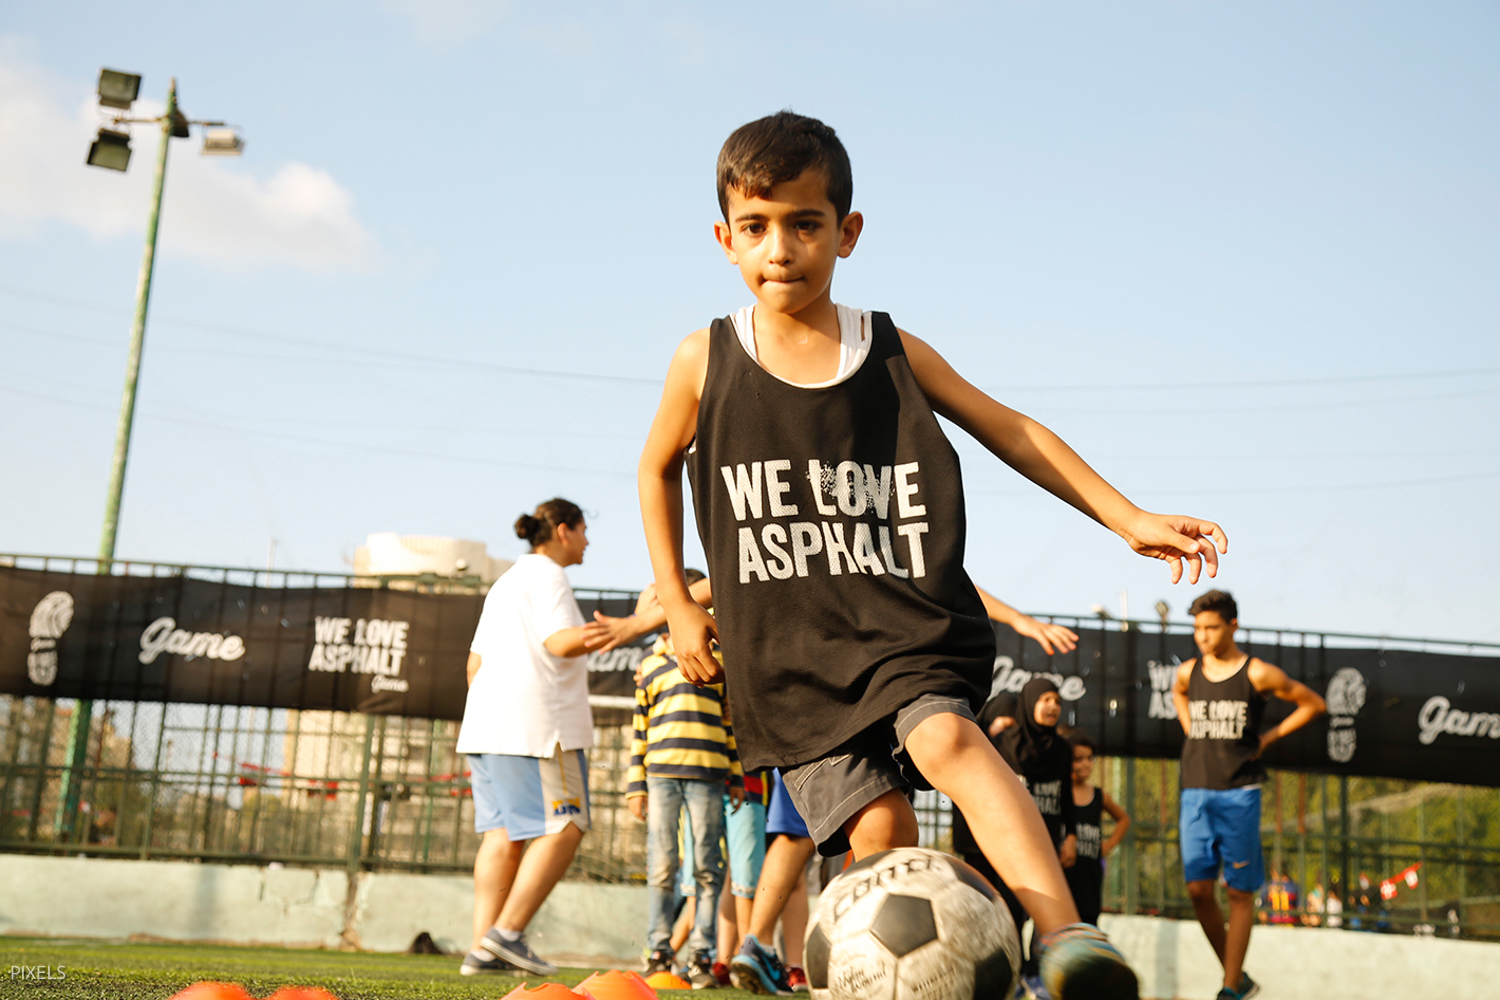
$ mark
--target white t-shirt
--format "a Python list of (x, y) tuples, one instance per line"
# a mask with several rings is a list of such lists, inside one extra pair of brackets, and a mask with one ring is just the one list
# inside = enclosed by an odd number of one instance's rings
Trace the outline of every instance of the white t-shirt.
[(487, 595), (470, 649), (481, 657), (481, 666), (467, 694), (464, 716), (456, 748), (459, 753), (552, 757), (559, 747), (565, 751), (593, 746), (594, 734), (588, 690), (586, 656), (558, 657), (547, 650), (543, 641), (560, 630), (584, 625), (584, 620), (562, 566), (542, 553), (523, 554), (493, 585)]
[[(835, 303), (840, 327), (840, 353), (838, 369), (833, 378), (822, 382), (805, 384), (792, 382), (770, 373), (782, 381), (805, 388), (822, 388), (838, 384), (848, 379), (859, 369), (869, 352), (872, 342), (873, 313)], [(751, 359), (759, 364), (757, 347), (755, 342), (753, 306), (745, 306), (732, 316), (737, 337)]]

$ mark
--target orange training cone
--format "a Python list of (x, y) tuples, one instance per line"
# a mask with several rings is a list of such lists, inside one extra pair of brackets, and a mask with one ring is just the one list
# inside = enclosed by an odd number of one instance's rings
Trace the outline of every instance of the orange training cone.
[(211, 981), (200, 981), (189, 986), (173, 996), (170, 1000), (253, 1000), (243, 988), (236, 984)]
[(684, 990), (691, 989), (691, 984), (687, 981), (670, 972), (663, 971), (654, 974), (645, 980), (647, 984), (657, 990)]
[(597, 1000), (658, 1000), (654, 989), (636, 973), (619, 970), (609, 970), (594, 973), (576, 987), (576, 992), (585, 993)]

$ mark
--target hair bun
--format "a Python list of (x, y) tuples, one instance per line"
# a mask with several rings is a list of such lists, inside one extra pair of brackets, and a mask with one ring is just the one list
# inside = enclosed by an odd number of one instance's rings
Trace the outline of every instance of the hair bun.
[(516, 521), (514, 525), (514, 530), (517, 537), (527, 541), (531, 541), (539, 525), (536, 518), (532, 515), (523, 513)]

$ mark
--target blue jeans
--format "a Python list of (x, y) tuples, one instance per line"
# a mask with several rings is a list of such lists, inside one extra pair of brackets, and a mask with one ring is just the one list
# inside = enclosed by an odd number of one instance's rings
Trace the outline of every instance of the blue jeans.
[(686, 808), (692, 832), (690, 848), (693, 853), (696, 887), (695, 922), (686, 946), (689, 954), (701, 951), (712, 953), (717, 933), (716, 925), (719, 897), (725, 872), (720, 842), (723, 835), (722, 783), (702, 780), (653, 777), (648, 775), (648, 897), (649, 915), (648, 950), (668, 949), (675, 910), (677, 873), (679, 868), (679, 832), (681, 811)]

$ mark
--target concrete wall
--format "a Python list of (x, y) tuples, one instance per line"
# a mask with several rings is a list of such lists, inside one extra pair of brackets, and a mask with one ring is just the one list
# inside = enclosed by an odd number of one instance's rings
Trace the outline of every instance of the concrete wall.
[[(1495, 944), (1309, 928), (1257, 926), (1253, 931), (1246, 967), (1268, 997), (1326, 1000), (1366, 1000), (1407, 995), (1436, 996), (1448, 1000), (1476, 1000), (1500, 996), (1500, 945)], [(1156, 1000), (1212, 997), (1222, 985), (1222, 970), (1198, 924), (1147, 917), (1104, 915), (1101, 924), (1141, 977), (1141, 997)]]
[[(180, 862), (38, 857), (0, 854), (0, 934), (117, 938), (130, 937), (400, 951), (423, 929), (450, 947), (467, 947), (472, 917), (472, 886), (469, 877), (364, 873), (351, 880), (342, 870), (263, 868)], [(1269, 996), (1293, 1000), (1366, 1000), (1373, 997), (1433, 994), (1448, 1000), (1477, 1000), (1500, 995), (1500, 945), (1291, 927), (1256, 927), (1247, 965)], [(529, 935), (540, 954), (593, 966), (634, 963), (641, 953), (646, 916), (645, 889), (565, 881), (554, 893), (533, 922)], [(1211, 998), (1221, 984), (1218, 965), (1197, 924), (1143, 917), (1105, 915), (1102, 924), (1141, 975), (1143, 999)]]

